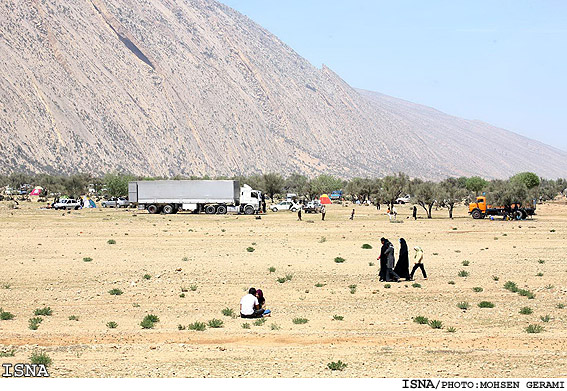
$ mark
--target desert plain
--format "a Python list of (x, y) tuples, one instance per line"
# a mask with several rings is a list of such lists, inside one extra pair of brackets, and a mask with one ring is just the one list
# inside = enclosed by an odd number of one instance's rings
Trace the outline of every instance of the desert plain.
[[(261, 217), (228, 215), (151, 215), (135, 209), (90, 209), (68, 212), (38, 209), (43, 204), (22, 202), (19, 209), (10, 209), (7, 203), (0, 203), (0, 307), (14, 315), (13, 320), (0, 320), (0, 352), (14, 352), (0, 358), (0, 363), (28, 362), (32, 352), (44, 352), (53, 360), (48, 372), (55, 377), (567, 377), (567, 200), (563, 199), (537, 206), (537, 215), (525, 221), (472, 220), (464, 206), (459, 206), (452, 221), (444, 208), (434, 212), (429, 221), (420, 208), (417, 222), (410, 218), (410, 205), (398, 206), (398, 223), (390, 223), (384, 207), (355, 206), (355, 220), (348, 220), (353, 206), (330, 205), (325, 222), (320, 215), (304, 214), (301, 223), (292, 212), (270, 213)], [(378, 279), (380, 237), (390, 238), (398, 254), (400, 236), (406, 239), (411, 250), (416, 244), (424, 248), (428, 281), (417, 271), (414, 282), (380, 283)], [(240, 299), (251, 285), (263, 289), (272, 316), (263, 324), (222, 314), (226, 307), (238, 315)], [(53, 315), (44, 317), (36, 331), (27, 326), (36, 309), (50, 306)], [(187, 329), (187, 324), (222, 319), (223, 327), (196, 331)], [(531, 299), (503, 288), (508, 280), (536, 295)], [(413, 321), (418, 315), (443, 322), (439, 330)], [(139, 324), (148, 313), (160, 317), (153, 329), (143, 329)], [(341, 371), (331, 371), (326, 364), (340, 360), (348, 365)], [(526, 333), (529, 324), (544, 327), (541, 333)], [(493, 302), (494, 308), (479, 308), (481, 301)], [(461, 301), (470, 304), (467, 310), (456, 307)], [(532, 314), (520, 314), (522, 307), (530, 307)], [(121, 289), (122, 295), (109, 295), (111, 289)], [(306, 324), (293, 323), (296, 318), (308, 319)], [(117, 328), (107, 328), (108, 322), (116, 322)], [(343, 263), (335, 263), (335, 257), (345, 258)]]

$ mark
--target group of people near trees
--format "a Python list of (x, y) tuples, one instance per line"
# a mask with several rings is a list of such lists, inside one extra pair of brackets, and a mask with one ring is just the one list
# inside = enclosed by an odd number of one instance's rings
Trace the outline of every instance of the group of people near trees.
[(380, 267), (379, 280), (386, 282), (398, 282), (402, 279), (409, 281), (413, 280), (414, 274), (417, 269), (421, 269), (424, 279), (427, 279), (427, 275), (423, 263), (423, 250), (418, 246), (413, 247), (415, 251), (414, 260), (414, 266), (411, 272), (409, 270), (409, 256), (407, 243), (404, 238), (399, 238), (400, 246), (398, 261), (399, 262), (395, 263), (394, 246), (388, 239), (382, 237), (381, 240), (382, 245), (379, 257), (377, 258), (380, 262)]

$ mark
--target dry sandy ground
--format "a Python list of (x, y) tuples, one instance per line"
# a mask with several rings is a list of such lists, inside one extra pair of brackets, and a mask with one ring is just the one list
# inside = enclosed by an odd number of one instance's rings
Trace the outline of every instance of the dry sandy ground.
[[(17, 211), (0, 204), (0, 307), (16, 315), (13, 320), (0, 321), (0, 350), (15, 349), (15, 356), (0, 358), (0, 362), (27, 362), (32, 351), (44, 351), (52, 358), (51, 375), (57, 377), (498, 377), (567, 377), (566, 309), (557, 306), (567, 301), (567, 203), (563, 201), (541, 206), (535, 219), (521, 222), (474, 221), (462, 206), (451, 221), (444, 210), (436, 212), (433, 219), (408, 220), (409, 207), (399, 207), (401, 223), (395, 224), (373, 207), (357, 206), (354, 222), (347, 219), (351, 209), (333, 205), (323, 223), (318, 215), (305, 215), (302, 223), (291, 213), (270, 213), (259, 221), (249, 216), (148, 215), (145, 211), (95, 209), (68, 213), (38, 209), (38, 204), (26, 203)], [(393, 283), (389, 290), (378, 279), (377, 257), (380, 236), (389, 237), (399, 250), (398, 237), (405, 237), (411, 247), (419, 244), (425, 251), (425, 265), (431, 279), (415, 278), (422, 288), (412, 287), (412, 283)], [(251, 285), (263, 288), (273, 316), (261, 327), (250, 321), (221, 315), (226, 306), (237, 312), (240, 298)], [(222, 318), (225, 327), (201, 331), (177, 330), (180, 325)], [(34, 332), (27, 327), (35, 309), (48, 305), (53, 311)], [(502, 288), (507, 279), (536, 293), (533, 301)], [(411, 321), (417, 315), (443, 321), (444, 329), (435, 329)], [(138, 323), (150, 312), (161, 318), (154, 330), (143, 330)], [(327, 363), (340, 360), (349, 365), (343, 372), (327, 370)], [(545, 332), (530, 335), (523, 330), (530, 324), (543, 325)], [(496, 304), (492, 309), (479, 308), (477, 304), (485, 299)], [(471, 309), (463, 312), (455, 304), (468, 300)], [(524, 305), (533, 308), (533, 315), (523, 315), (518, 312)], [(292, 280), (280, 284), (276, 279), (292, 273)], [(197, 289), (180, 297), (183, 288), (197, 285)], [(120, 288), (124, 294), (111, 297), (109, 289)], [(307, 324), (293, 324), (292, 318), (308, 318)], [(118, 323), (116, 330), (105, 327), (110, 320)], [(466, 279), (457, 275), (463, 269), (471, 273)], [(338, 255), (347, 260), (343, 264), (333, 262)], [(356, 292), (351, 294), (348, 286), (356, 283)], [(374, 247), (370, 250), (360, 248), (365, 242)], [(333, 315), (345, 316), (343, 321), (333, 320)], [(472, 287), (483, 287), (483, 292), (474, 292)], [(550, 314), (549, 323), (539, 318)], [(67, 319), (74, 314), (79, 321)]]

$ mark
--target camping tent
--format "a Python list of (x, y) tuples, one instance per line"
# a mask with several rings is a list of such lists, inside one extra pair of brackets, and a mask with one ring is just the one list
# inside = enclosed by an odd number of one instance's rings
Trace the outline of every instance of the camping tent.
[(320, 203), (323, 204), (330, 204), (332, 203), (328, 195), (327, 194), (323, 194), (320, 198)]
[(83, 208), (96, 208), (96, 205), (94, 201), (88, 197), (86, 196), (85, 196), (81, 198), (83, 198)]
[(34, 188), (29, 195), (32, 196), (40, 196), (42, 191), (43, 191), (43, 188), (39, 186), (38, 186)]

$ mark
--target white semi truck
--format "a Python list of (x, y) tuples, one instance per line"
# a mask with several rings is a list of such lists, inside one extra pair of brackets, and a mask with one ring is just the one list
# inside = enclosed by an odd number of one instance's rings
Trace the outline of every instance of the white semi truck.
[(253, 189), (247, 185), (240, 187), (239, 181), (229, 180), (158, 180), (154, 181), (142, 181), (128, 182), (129, 201), (138, 205), (138, 209), (145, 209), (151, 214), (161, 213), (172, 214), (182, 211), (190, 211), (194, 213), (204, 212), (208, 214), (225, 214), (229, 212), (242, 213), (249, 215), (257, 213), (260, 209), (261, 199), (261, 192)]

